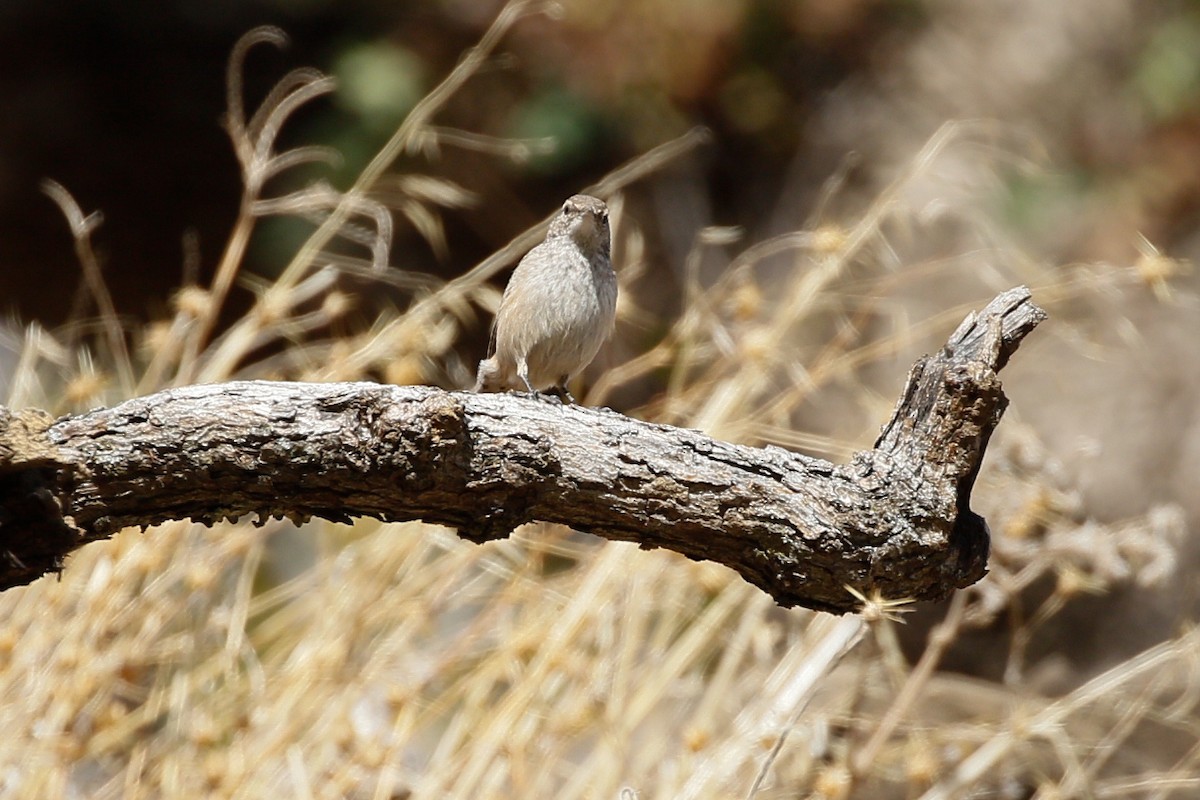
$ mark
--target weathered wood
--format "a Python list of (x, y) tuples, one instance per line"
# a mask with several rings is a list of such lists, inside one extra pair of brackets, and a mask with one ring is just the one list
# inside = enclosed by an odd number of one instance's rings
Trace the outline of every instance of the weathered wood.
[(365, 383), (236, 382), (174, 389), (54, 421), (39, 412), (0, 410), (0, 588), (24, 584), (62, 567), (67, 552), (122, 529), (186, 517), (205, 523), (246, 514), (340, 520), (361, 516), (446, 524), (476, 543), (503, 537), (524, 522), (540, 520), (728, 565), (784, 606), (800, 605), (835, 612), (853, 611), (859, 603), (846, 587), (891, 597), (941, 598), (985, 575), (989, 533), (983, 520), (969, 510), (970, 493), (988, 440), (1007, 404), (996, 375), (1025, 335), (1045, 317), (1023, 287), (1006, 292), (960, 326), (941, 353), (920, 360), (875, 447), (840, 466), (771, 447), (755, 448), (716, 441), (696, 431), (637, 421), (610, 410), (565, 406), (514, 395), (478, 394)]

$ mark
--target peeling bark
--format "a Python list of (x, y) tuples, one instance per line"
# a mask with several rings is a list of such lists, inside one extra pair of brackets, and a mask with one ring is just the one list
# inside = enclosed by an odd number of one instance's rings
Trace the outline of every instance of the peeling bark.
[(611, 410), (565, 406), (514, 395), (478, 394), (365, 383), (238, 382), (184, 387), (137, 398), (116, 406), (53, 420), (42, 412), (0, 410), (0, 589), (21, 585), (62, 569), (66, 553), (128, 527), (187, 517), (206, 524), (251, 513), (302, 520), (315, 516), (343, 522), (357, 516), (444, 523), (475, 543), (505, 537), (517, 526), (535, 520), (563, 523), (574, 529), (725, 564), (786, 607), (798, 605), (834, 612), (854, 611), (859, 603), (846, 587), (894, 598), (937, 599), (984, 576), (990, 538), (984, 520), (969, 509), (970, 493), (988, 441), (1007, 404), (996, 373), (1045, 315), (1022, 286), (999, 296), (981, 312), (968, 317), (939, 353), (919, 360), (875, 447), (839, 466), (772, 447), (755, 448), (716, 441), (696, 431), (634, 420)]

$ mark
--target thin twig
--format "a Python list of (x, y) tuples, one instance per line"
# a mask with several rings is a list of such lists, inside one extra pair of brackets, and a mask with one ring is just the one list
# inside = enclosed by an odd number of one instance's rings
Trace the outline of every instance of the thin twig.
[(866, 744), (858, 751), (852, 763), (852, 773), (855, 778), (865, 775), (872, 766), (880, 750), (923, 691), (949, 645), (954, 642), (962, 622), (968, 594), (963, 591), (954, 595), (945, 617), (930, 633), (929, 642), (917, 664)]
[(42, 183), (42, 191), (58, 205), (67, 220), (74, 240), (76, 255), (80, 262), (87, 285), (98, 307), (109, 348), (116, 362), (116, 368), (122, 394), (131, 392), (135, 384), (131, 359), (125, 337), (112, 298), (104, 281), (99, 263), (91, 243), (91, 233), (102, 223), (102, 216), (98, 211), (85, 216), (72, 195), (61, 184), (46, 178)]
[(515, 0), (506, 5), (477, 45), (469, 50), (459, 63), (442, 82), (416, 104), (388, 142), (384, 145), (345, 194), (343, 201), (308, 239), (277, 279), (277, 285), (285, 287), (295, 283), (328, 244), (353, 211), (355, 198), (365, 195), (386, 172), (400, 155), (410, 148), (416, 137), (459, 89), (482, 67), (503, 38), (521, 18), (544, 11), (548, 4), (529, 0)]

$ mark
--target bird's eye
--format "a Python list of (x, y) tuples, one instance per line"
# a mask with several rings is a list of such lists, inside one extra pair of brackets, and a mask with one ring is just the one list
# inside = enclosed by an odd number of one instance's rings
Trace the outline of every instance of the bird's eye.
[(569, 202), (568, 203), (564, 203), (562, 210), (563, 213), (568, 213), (570, 209), (570, 205)]

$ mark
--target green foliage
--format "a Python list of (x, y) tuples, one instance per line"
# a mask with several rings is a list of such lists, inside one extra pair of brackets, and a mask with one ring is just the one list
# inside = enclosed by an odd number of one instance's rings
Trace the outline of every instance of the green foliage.
[(521, 104), (508, 125), (507, 134), (515, 139), (534, 139), (549, 138), (554, 140), (555, 147), (547, 152), (533, 154), (528, 163), (528, 168), (535, 173), (550, 175), (563, 173), (588, 161), (602, 137), (603, 126), (600, 115), (584, 98), (561, 87), (549, 87)]

